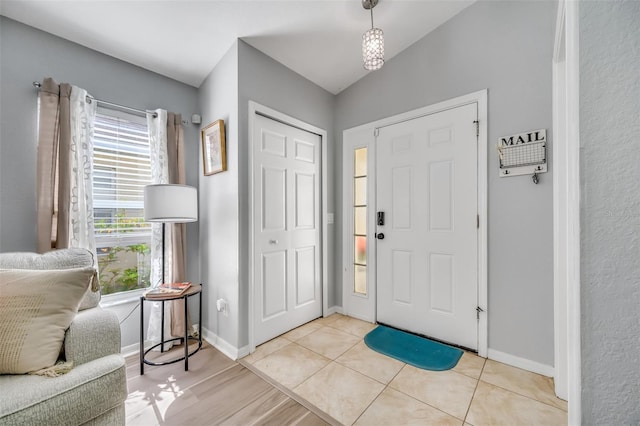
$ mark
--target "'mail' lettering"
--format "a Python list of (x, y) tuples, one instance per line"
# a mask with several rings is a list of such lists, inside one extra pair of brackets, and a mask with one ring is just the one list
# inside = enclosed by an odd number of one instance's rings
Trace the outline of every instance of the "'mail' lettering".
[(502, 138), (501, 141), (503, 146), (508, 146), (513, 145), (513, 136), (512, 136), (507, 139), (506, 138)]
[(546, 142), (546, 129), (540, 129), (523, 133), (506, 136), (499, 138), (500, 144), (503, 147), (524, 145), (529, 143)]

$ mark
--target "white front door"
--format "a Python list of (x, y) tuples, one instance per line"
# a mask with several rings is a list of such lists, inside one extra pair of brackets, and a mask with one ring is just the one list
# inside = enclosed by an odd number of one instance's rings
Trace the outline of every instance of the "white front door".
[(254, 277), (255, 281), (254, 308), (254, 339), (256, 345), (260, 344), (322, 315), (320, 220), (320, 136), (256, 114), (253, 129), (253, 180), (255, 213), (254, 218)]
[(384, 225), (377, 225), (377, 234), (384, 234), (384, 239), (377, 239), (377, 321), (475, 350), (478, 346), (478, 330), (476, 309), (478, 302), (478, 228), (477, 136), (476, 132), (477, 104), (470, 104), (401, 123), (380, 128), (376, 143), (377, 191), (376, 210), (384, 213)]

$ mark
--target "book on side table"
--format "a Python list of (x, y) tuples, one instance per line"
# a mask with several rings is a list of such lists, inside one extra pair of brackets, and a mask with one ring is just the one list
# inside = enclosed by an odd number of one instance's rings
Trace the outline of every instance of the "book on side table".
[(144, 294), (147, 299), (152, 299), (156, 298), (160, 299), (165, 297), (178, 296), (186, 292), (191, 286), (191, 282), (180, 282), (176, 283), (163, 283), (156, 287), (149, 290)]

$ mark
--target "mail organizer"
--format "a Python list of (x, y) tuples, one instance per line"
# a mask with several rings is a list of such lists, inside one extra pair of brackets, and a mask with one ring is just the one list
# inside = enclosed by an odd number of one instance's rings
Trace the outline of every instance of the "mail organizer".
[(533, 182), (538, 184), (538, 174), (547, 172), (547, 160), (546, 151), (547, 141), (545, 129), (532, 131), (509, 136), (501, 137), (497, 146), (500, 168), (500, 177), (506, 177), (523, 175), (527, 174), (532, 175)]

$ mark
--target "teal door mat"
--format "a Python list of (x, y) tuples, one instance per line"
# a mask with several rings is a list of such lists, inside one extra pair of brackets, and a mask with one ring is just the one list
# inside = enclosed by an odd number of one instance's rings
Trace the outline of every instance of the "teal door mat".
[(439, 371), (449, 370), (457, 364), (463, 353), (460, 349), (445, 345), (423, 337), (384, 326), (379, 326), (366, 335), (364, 339), (365, 344), (373, 350), (419, 368), (428, 370)]

